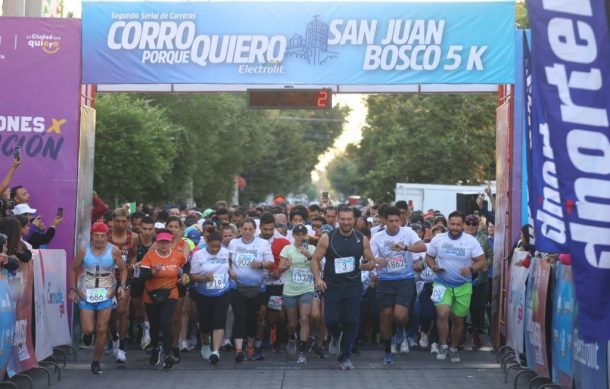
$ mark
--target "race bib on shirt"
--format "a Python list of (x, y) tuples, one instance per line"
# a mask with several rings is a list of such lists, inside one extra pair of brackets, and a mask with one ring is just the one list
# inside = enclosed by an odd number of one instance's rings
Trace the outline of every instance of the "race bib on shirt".
[(252, 263), (255, 259), (255, 255), (250, 253), (239, 253), (236, 255), (236, 259), (235, 261), (237, 266), (242, 267), (250, 267)]
[(432, 294), (431, 297), (431, 301), (434, 303), (439, 303), (442, 301), (447, 288), (445, 286), (436, 284), (433, 288)]
[(206, 289), (211, 290), (221, 290), (226, 288), (227, 284), (227, 279), (226, 274), (213, 274), (214, 279), (212, 281), (208, 281), (206, 284)]
[(308, 285), (313, 285), (313, 275), (309, 269), (295, 268), (292, 272), (292, 280), (295, 284)]
[(338, 274), (349, 273), (354, 271), (355, 269), (355, 258), (353, 257), (343, 257), (341, 258), (335, 258), (335, 273)]
[(401, 256), (400, 256), (388, 259), (388, 263), (387, 270), (390, 272), (395, 272), (403, 270), (406, 268), (404, 258)]
[(89, 303), (99, 303), (107, 300), (108, 298), (108, 290), (105, 288), (94, 288), (92, 289), (86, 289), (86, 301)]
[(283, 304), (283, 298), (280, 296), (270, 296), (267, 306), (271, 309), (276, 310), (282, 310)]

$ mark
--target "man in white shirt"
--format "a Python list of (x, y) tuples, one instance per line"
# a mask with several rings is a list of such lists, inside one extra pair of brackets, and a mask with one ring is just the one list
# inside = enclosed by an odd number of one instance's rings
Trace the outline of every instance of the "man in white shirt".
[[(437, 311), (437, 324), (439, 335), (440, 350), (436, 358), (443, 361), (448, 354), (452, 362), (461, 362), (457, 349), (463, 332), (464, 318), (468, 315), (472, 291), (472, 275), (486, 268), (486, 262), (484, 252), (476, 238), (464, 233), (464, 215), (457, 210), (449, 214), (448, 223), (449, 232), (437, 235), (431, 242), (426, 253), (426, 263), (435, 273), (434, 287), (431, 299), (435, 303)], [(447, 345), (449, 326), (448, 322), (450, 312), (452, 325), (451, 332), (451, 350)]]

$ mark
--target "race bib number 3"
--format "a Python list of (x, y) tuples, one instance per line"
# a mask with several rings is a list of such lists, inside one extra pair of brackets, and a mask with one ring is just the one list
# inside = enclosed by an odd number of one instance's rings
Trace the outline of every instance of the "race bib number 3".
[(281, 310), (283, 306), (283, 298), (280, 296), (270, 296), (267, 306), (271, 309), (276, 310)]
[(214, 278), (212, 281), (208, 281), (206, 284), (206, 288), (209, 290), (219, 290), (225, 289), (227, 284), (226, 279), (226, 274), (213, 274)]
[(105, 288), (95, 288), (93, 289), (86, 289), (86, 301), (89, 303), (99, 303), (104, 301), (108, 299), (108, 290)]
[(256, 257), (252, 254), (248, 253), (238, 253), (236, 256), (236, 265), (240, 267), (250, 267), (255, 258)]
[(292, 281), (297, 284), (306, 285), (313, 285), (313, 276), (310, 270), (307, 269), (295, 268), (292, 273)]
[(431, 299), (433, 303), (440, 303), (443, 299), (444, 296), (447, 288), (445, 286), (441, 285), (435, 285), (432, 292)]
[(352, 272), (355, 270), (355, 258), (353, 257), (344, 257), (340, 258), (336, 258), (335, 261), (335, 272), (336, 274), (340, 274)]
[(388, 261), (388, 265), (387, 269), (391, 272), (395, 272), (400, 271), (405, 269), (405, 262), (403, 257), (399, 256), (399, 257), (390, 258)]

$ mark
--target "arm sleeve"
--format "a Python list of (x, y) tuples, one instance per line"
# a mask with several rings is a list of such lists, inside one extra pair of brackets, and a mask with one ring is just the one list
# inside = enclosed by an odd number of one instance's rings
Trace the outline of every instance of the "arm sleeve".
[(146, 254), (140, 263), (140, 280), (145, 281), (150, 278), (152, 277), (151, 263), (149, 254)]
[(38, 249), (41, 245), (45, 245), (51, 242), (54, 236), (56, 231), (54, 227), (49, 227), (44, 234), (36, 231), (32, 233), (27, 241), (34, 247), (32, 248)]
[(486, 217), (489, 222), (495, 225), (495, 215), (494, 213), (489, 211), (487, 208), (482, 208), (484, 209), (480, 209), (481, 213)]
[(107, 212), (108, 208), (108, 207), (103, 200), (102, 201), (99, 197), (95, 198), (94, 196), (93, 201), (92, 218), (92, 222), (96, 221), (100, 218)]

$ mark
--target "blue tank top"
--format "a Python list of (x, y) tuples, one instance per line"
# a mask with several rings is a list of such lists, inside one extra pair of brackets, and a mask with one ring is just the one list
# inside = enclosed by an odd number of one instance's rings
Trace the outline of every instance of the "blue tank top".
[[(354, 229), (350, 236), (346, 237), (341, 234), (338, 228), (329, 233), (329, 245), (327, 249), (325, 257), (324, 276), (324, 281), (329, 285), (338, 285), (361, 284), (361, 272), (359, 266), (360, 261), (363, 255), (363, 248), (364, 236)], [(344, 272), (342, 274), (340, 269), (338, 274), (335, 268), (335, 263), (337, 258), (353, 258), (354, 270), (349, 272)]]
[(106, 248), (104, 252), (99, 256), (94, 255), (91, 250), (90, 244), (86, 244), (86, 252), (83, 261), (83, 267), (85, 271), (96, 272), (98, 265), (99, 267), (99, 273), (110, 273), (114, 271), (114, 260), (112, 256), (112, 252), (113, 244), (108, 243)]

